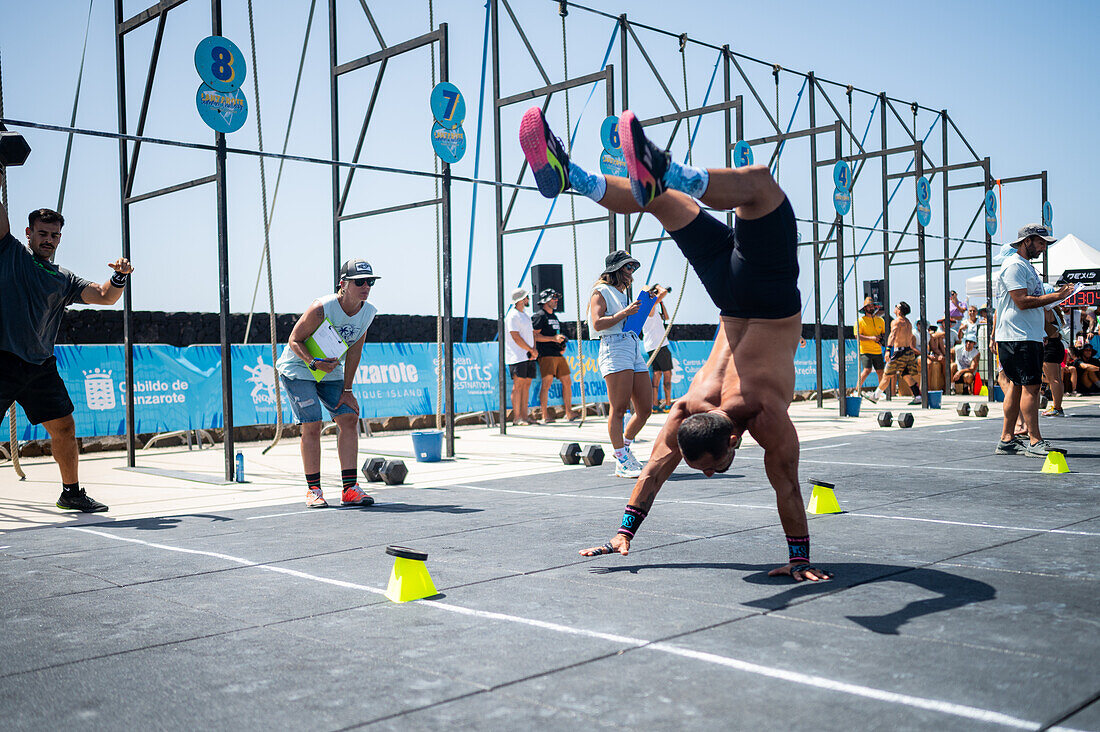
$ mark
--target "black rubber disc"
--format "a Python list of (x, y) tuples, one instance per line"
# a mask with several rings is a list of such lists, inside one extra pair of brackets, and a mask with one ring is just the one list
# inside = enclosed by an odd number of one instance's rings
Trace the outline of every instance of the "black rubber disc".
[(386, 554), (397, 557), (420, 561), (425, 561), (428, 555), (424, 552), (419, 552), (409, 548), (405, 547), (391, 545), (385, 549)]

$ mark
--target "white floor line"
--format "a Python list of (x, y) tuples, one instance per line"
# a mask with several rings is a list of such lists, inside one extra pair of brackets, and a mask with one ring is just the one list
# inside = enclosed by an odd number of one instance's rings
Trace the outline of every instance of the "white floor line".
[(804, 452), (812, 450), (835, 448), (851, 445), (853, 443), (838, 443), (838, 444), (810, 447), (801, 447), (799, 452)]
[(281, 513), (262, 515), (260, 516), (246, 517), (245, 520), (254, 520), (286, 516), (317, 512), (317, 509), (304, 509), (304, 510)]
[[(416, 603), (458, 614), (525, 625), (560, 633), (597, 639), (665, 653), (788, 682), (885, 702), (1018, 729), (1039, 730), (1043, 725), (995, 711), (933, 699), (898, 693), (813, 675), (765, 666), (721, 655), (693, 650), (667, 643), (610, 634), (517, 616), (467, 608), (431, 600), (421, 600)], [(78, 531), (120, 541), (138, 544), (162, 550), (213, 557), (241, 565), (291, 576), (309, 581), (382, 595), (384, 590), (364, 585), (327, 578), (219, 553), (171, 546), (79, 527), (63, 527), (69, 530)]]
[(857, 512), (847, 512), (842, 515), (892, 520), (922, 522), (971, 527), (1041, 533), (1089, 536), (1095, 537), (1100, 536), (1100, 532), (1079, 531), (1060, 529), (1046, 529), (1042, 528), (989, 524), (977, 522), (966, 522), (936, 519), (872, 514)]
[(940, 430), (934, 431), (940, 434), (978, 429), (980, 428), (980, 424), (975, 426), (965, 427)]

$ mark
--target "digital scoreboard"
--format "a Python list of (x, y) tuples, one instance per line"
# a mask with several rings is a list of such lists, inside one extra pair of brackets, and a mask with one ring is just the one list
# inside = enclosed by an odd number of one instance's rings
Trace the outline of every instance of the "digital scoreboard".
[(1062, 303), (1062, 307), (1079, 308), (1086, 308), (1100, 306), (1100, 268), (1095, 269), (1066, 270), (1058, 280), (1057, 285), (1070, 284), (1079, 284), (1081, 289)]

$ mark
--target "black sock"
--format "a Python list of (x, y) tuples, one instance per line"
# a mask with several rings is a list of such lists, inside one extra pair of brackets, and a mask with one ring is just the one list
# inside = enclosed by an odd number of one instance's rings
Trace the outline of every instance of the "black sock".
[(81, 491), (80, 490), (79, 482), (69, 484), (63, 483), (63, 491), (67, 493), (77, 492)]
[(321, 475), (319, 471), (315, 473), (309, 473), (305, 474), (308, 489), (320, 489), (320, 481)]
[(912, 391), (915, 398), (921, 396), (921, 393), (919, 385), (915, 385), (911, 387), (911, 391)]
[(357, 483), (357, 471), (354, 467), (350, 469), (340, 471), (341, 472), (343, 488), (347, 489)]

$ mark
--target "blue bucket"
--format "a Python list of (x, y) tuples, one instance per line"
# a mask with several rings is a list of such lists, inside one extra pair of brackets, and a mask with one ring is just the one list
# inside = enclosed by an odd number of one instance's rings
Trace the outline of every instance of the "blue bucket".
[(415, 431), (411, 433), (413, 444), (413, 448), (417, 462), (437, 462), (441, 460), (443, 436), (442, 430), (428, 430), (424, 431)]
[(993, 385), (993, 391), (995, 402), (1004, 402), (1005, 397), (1002, 388), (998, 385)]
[(862, 398), (858, 396), (846, 396), (846, 415), (850, 417), (858, 417), (860, 413)]
[(941, 409), (942, 391), (936, 390), (927, 392), (927, 399), (929, 408), (934, 409)]

